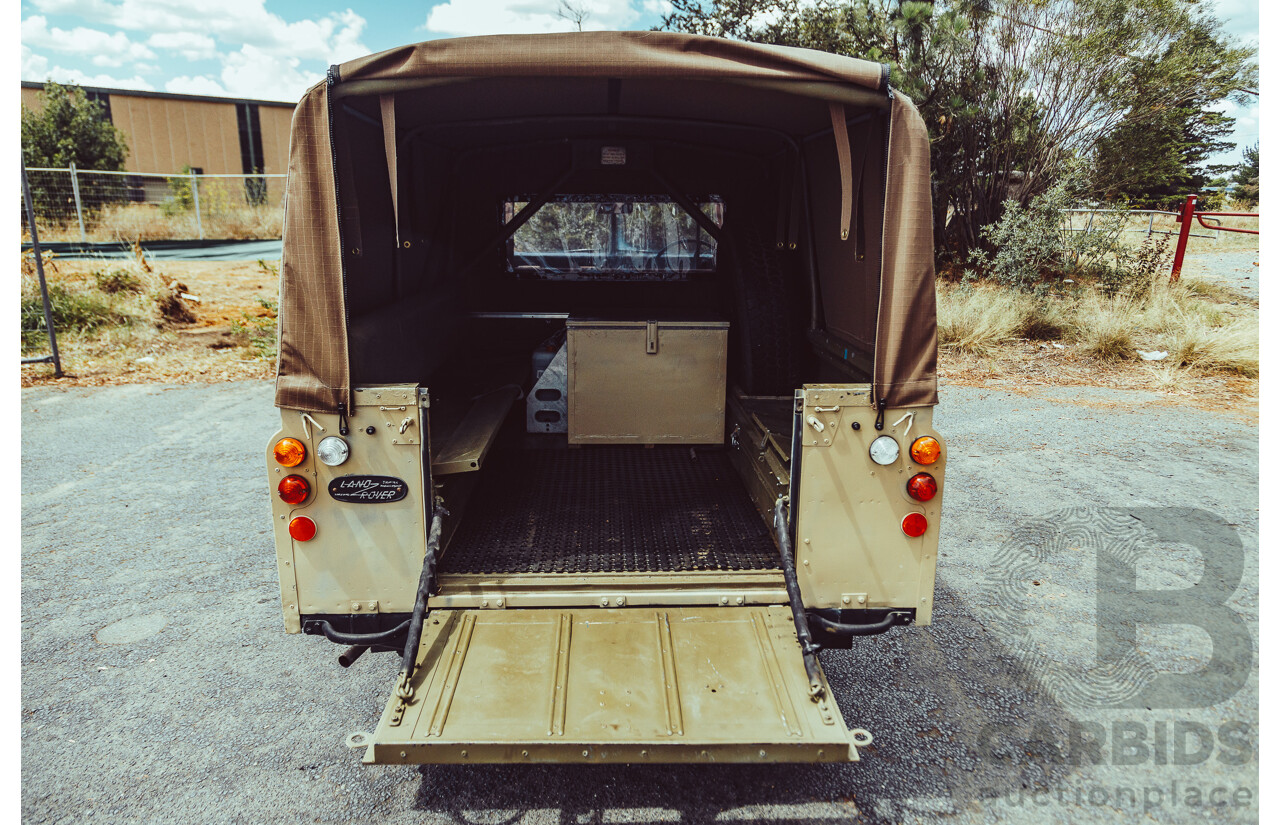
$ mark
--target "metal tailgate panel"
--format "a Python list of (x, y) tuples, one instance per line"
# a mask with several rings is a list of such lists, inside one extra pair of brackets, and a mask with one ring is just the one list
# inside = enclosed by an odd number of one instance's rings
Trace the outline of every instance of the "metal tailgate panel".
[(369, 763), (554, 762), (801, 762), (857, 760), (857, 753), (828, 689), (822, 702), (811, 701), (795, 630), (787, 606), (748, 607), (476, 610), (433, 611), (427, 619), (414, 678), (414, 698), (405, 706), (393, 693), (364, 759)]

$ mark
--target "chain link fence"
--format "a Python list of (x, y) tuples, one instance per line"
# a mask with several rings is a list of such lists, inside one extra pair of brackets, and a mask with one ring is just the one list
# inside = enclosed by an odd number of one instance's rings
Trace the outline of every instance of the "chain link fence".
[[(99, 243), (168, 240), (280, 239), (282, 230), (285, 175), (210, 175), (191, 173), (172, 175), (81, 170), (70, 168), (27, 168), (38, 234), (43, 242)], [(29, 235), (25, 211), (22, 220), (23, 233)]]

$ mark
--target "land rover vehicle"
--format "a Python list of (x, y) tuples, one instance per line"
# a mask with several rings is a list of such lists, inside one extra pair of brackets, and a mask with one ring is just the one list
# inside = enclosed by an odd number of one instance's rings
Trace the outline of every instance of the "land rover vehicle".
[(819, 664), (817, 650), (931, 617), (946, 449), (934, 427), (936, 339), (927, 133), (911, 101), (889, 87), (885, 66), (821, 53), (668, 33), (629, 32), (468, 38), (411, 45), (338, 65), (300, 101), (292, 125), (281, 281), (278, 404), (282, 426), (266, 448), (285, 628), (349, 645), (347, 661), (366, 650), (399, 652), (404, 662), (376, 731), (351, 737), (372, 763), (505, 762), (837, 761), (856, 759), (871, 735), (847, 728)]

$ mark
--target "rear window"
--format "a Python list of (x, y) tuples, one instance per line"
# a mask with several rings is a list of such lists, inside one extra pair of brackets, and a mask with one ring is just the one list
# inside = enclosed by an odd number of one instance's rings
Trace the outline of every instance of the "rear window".
[[(508, 244), (508, 270), (523, 278), (550, 280), (685, 280), (693, 273), (715, 271), (717, 250), (715, 239), (674, 200), (662, 195), (560, 195), (552, 198), (515, 232)], [(690, 198), (717, 226), (723, 225), (724, 205), (718, 195)], [(530, 197), (512, 197), (503, 204), (503, 223), (509, 222), (529, 203)]]

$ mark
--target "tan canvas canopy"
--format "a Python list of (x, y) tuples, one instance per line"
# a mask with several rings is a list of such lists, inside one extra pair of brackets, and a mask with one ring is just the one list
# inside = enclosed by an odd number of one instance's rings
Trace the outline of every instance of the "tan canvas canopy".
[[(885, 66), (810, 50), (749, 44), (721, 39), (661, 32), (595, 32), (569, 34), (483, 37), (433, 41), (397, 48), (333, 67), (328, 80), (311, 88), (299, 103), (292, 124), (285, 218), (280, 311), (280, 354), (276, 402), (281, 407), (320, 413), (351, 409), (350, 291), (376, 266), (375, 243), (391, 267), (392, 256), (412, 254), (404, 214), (405, 180), (397, 170), (397, 130), (499, 117), (513, 107), (555, 116), (654, 118), (676, 110), (704, 125), (744, 123), (797, 142), (820, 132), (833, 149), (808, 168), (813, 203), (813, 257), (819, 261), (821, 308), (815, 298), (815, 333), (833, 358), (866, 359), (876, 397), (891, 407), (936, 404), (936, 330), (928, 136), (912, 101), (888, 88)], [(659, 89), (630, 109), (602, 93), (598, 112), (587, 95), (538, 98), (538, 79), (595, 78)], [(390, 206), (352, 201), (340, 159), (342, 153), (386, 164)], [(380, 127), (378, 140), (347, 138), (334, 125), (335, 101), (371, 101), (361, 118)], [(864, 242), (849, 236), (850, 216), (872, 201), (880, 214), (869, 216), (873, 234)], [(880, 132), (849, 130), (849, 113), (874, 110)], [(883, 199), (859, 196), (862, 178), (882, 184)], [(390, 225), (380, 234), (368, 230), (374, 219)], [(805, 110), (786, 108), (791, 99), (804, 101)], [(881, 165), (876, 137), (888, 148)], [(364, 226), (363, 239), (344, 237)], [(503, 97), (504, 83), (520, 93)]]

